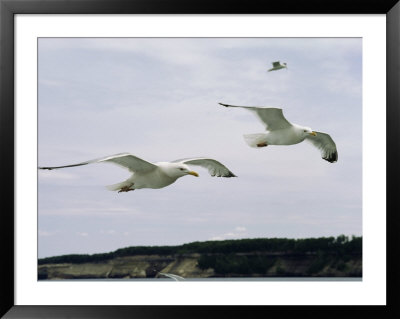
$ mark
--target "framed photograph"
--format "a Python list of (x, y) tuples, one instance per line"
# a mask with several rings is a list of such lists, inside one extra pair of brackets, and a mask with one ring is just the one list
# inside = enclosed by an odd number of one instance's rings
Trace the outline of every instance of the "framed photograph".
[(1, 1), (1, 141), (4, 152), (2, 176), (5, 181), (2, 240), (6, 243), (1, 266), (3, 271), (1, 313), (6, 318), (73, 317), (122, 318), (171, 316), (192, 317), (240, 312), (247, 317), (256, 310), (271, 314), (321, 315), (350, 316), (373, 310), (381, 317), (391, 317), (400, 310), (395, 302), (395, 243), (398, 243), (395, 192), (399, 106), (399, 4), (395, 1), (377, 2), (350, 1), (344, 9), (332, 1), (321, 3), (288, 1), (278, 4), (233, 3), (228, 9), (221, 4), (141, 1), (39, 1), (35, 2)]

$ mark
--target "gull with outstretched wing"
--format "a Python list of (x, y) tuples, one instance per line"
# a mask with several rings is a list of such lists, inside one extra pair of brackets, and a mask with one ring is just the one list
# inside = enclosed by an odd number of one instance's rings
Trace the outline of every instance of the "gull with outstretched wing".
[(287, 63), (282, 63), (281, 65), (280, 61), (275, 61), (277, 62), (272, 62), (273, 67), (272, 68), (268, 70), (268, 72), (273, 71), (279, 70), (285, 68), (287, 69)]
[(157, 189), (165, 187), (173, 183), (179, 178), (188, 175), (199, 176), (199, 174), (191, 169), (188, 165), (200, 166), (208, 170), (211, 176), (228, 177), (236, 177), (228, 168), (218, 161), (214, 159), (201, 157), (195, 158), (190, 158), (169, 162), (161, 162), (151, 163), (147, 161), (128, 153), (122, 153), (101, 158), (70, 165), (47, 167), (39, 167), (39, 169), (46, 170), (50, 170), (57, 169), (80, 166), (95, 163), (108, 162), (116, 164), (127, 169), (132, 173), (131, 177), (124, 181), (107, 187), (110, 190), (121, 192), (128, 192), (136, 189), (147, 188)]
[(284, 117), (282, 109), (270, 107), (262, 107), (240, 106), (218, 103), (221, 105), (227, 107), (235, 107), (247, 109), (257, 116), (265, 126), (266, 132), (262, 133), (244, 135), (245, 140), (248, 145), (256, 148), (265, 147), (269, 145), (290, 145), (297, 144), (305, 140), (310, 142), (320, 150), (323, 159), (331, 163), (337, 162), (338, 156), (336, 145), (332, 138), (326, 133), (313, 131), (311, 128), (291, 123)]

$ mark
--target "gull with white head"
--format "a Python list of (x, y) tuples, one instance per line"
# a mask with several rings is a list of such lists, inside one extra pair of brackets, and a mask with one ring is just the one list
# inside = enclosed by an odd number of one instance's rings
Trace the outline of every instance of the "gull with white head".
[(273, 71), (279, 70), (285, 68), (287, 69), (287, 63), (282, 63), (281, 65), (280, 61), (275, 61), (277, 62), (272, 62), (273, 68), (269, 69), (268, 72)]
[(188, 165), (199, 166), (207, 169), (211, 176), (226, 177), (236, 177), (226, 166), (214, 159), (202, 157), (182, 159), (170, 162), (161, 162), (151, 163), (147, 161), (128, 153), (123, 153), (87, 161), (75, 164), (61, 166), (47, 167), (39, 167), (39, 169), (48, 170), (79, 166), (95, 163), (106, 162), (111, 162), (129, 170), (132, 174), (131, 177), (124, 181), (113, 185), (107, 186), (109, 190), (121, 192), (126, 192), (138, 189), (146, 188), (157, 189), (165, 187), (175, 182), (177, 179), (186, 175), (199, 176), (199, 174), (191, 169)]
[(310, 142), (321, 151), (321, 155), (323, 159), (331, 163), (337, 162), (338, 158), (338, 154), (335, 142), (333, 140), (328, 134), (314, 131), (311, 128), (291, 123), (284, 117), (282, 109), (279, 108), (263, 107), (237, 106), (220, 103), (218, 104), (228, 107), (237, 107), (246, 109), (256, 114), (256, 115), (263, 123), (266, 129), (265, 133), (250, 134), (244, 135), (245, 141), (249, 146), (257, 148), (265, 147), (269, 145), (290, 145), (297, 144), (305, 140)]

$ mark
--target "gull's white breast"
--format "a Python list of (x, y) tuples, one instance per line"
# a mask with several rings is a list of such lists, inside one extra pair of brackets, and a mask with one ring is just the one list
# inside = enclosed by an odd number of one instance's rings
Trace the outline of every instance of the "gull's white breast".
[(171, 177), (164, 173), (160, 167), (159, 167), (154, 170), (150, 172), (144, 173), (134, 173), (131, 178), (135, 189), (146, 188), (150, 188), (155, 189), (162, 188), (171, 184), (175, 182), (178, 178)]
[(266, 143), (270, 145), (290, 145), (297, 144), (303, 141), (304, 139), (304, 135), (302, 134), (302, 130), (300, 130), (292, 126), (292, 127), (284, 129), (277, 130), (271, 131), (266, 134)]

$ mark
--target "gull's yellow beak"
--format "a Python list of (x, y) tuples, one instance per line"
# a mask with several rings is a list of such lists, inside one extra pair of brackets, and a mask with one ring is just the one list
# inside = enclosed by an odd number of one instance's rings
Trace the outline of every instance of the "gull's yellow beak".
[(309, 133), (310, 135), (317, 136), (317, 133), (313, 131), (314, 132)]
[(197, 172), (193, 171), (189, 171), (188, 174), (198, 177), (199, 177), (199, 174)]

